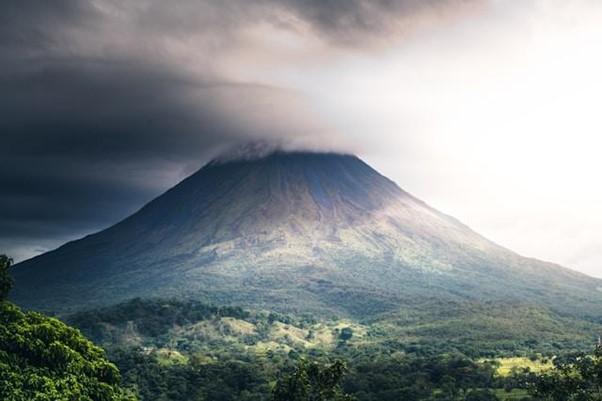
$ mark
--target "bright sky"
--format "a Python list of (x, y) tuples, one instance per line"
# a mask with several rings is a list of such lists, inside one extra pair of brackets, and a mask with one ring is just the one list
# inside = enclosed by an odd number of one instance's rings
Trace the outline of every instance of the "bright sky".
[(0, 158), (0, 249), (21, 260), (117, 222), (197, 168), (221, 147), (256, 139), (282, 139), (321, 149), (346, 150), (357, 154), (408, 191), (442, 211), (455, 216), (483, 235), (524, 255), (552, 261), (602, 278), (602, 187), (598, 182), (602, 167), (602, 112), (602, 1), (598, 0), (225, 0), (180, 0), (176, 6), (161, 0), (126, 2), (96, 0), (89, 2), (61, 2), (61, 8), (41, 2), (10, 8), (1, 31), (8, 39), (0, 42), (1, 79), (0, 102), (6, 110)]
[[(323, 56), (319, 44), (293, 36), (258, 34), (262, 38), (280, 38), (261, 41), (269, 57), (246, 58), (244, 54), (237, 54), (236, 74), (250, 80), (296, 89), (305, 94), (315, 111), (342, 137), (341, 141), (407, 190), (443, 211), (458, 218), (489, 238), (522, 254), (559, 263), (602, 278), (602, 187), (599, 180), (602, 169), (602, 112), (602, 3), (591, 1), (547, 1), (493, 2), (461, 18), (452, 18), (432, 26), (425, 20), (415, 32), (400, 38), (398, 43), (360, 52), (353, 50)], [(306, 59), (290, 57), (291, 48), (308, 55)]]

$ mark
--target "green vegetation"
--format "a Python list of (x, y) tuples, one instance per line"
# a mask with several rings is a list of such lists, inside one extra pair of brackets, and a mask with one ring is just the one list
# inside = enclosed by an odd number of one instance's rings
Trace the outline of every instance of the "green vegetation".
[(509, 358), (500, 358), (496, 360), (500, 364), (495, 373), (501, 376), (506, 377), (517, 371), (526, 370), (535, 373), (540, 373), (552, 369), (554, 366), (551, 359), (545, 358), (539, 358), (535, 357), (531, 358), (523, 357), (511, 357)]
[(506, 357), (523, 356), (529, 357), (536, 353), (549, 357), (561, 353), (590, 350), (594, 335), (602, 329), (600, 322), (594, 320), (584, 321), (569, 314), (562, 314), (538, 305), (506, 301), (501, 302), (457, 300), (450, 302), (434, 299), (427, 302), (409, 302), (407, 306), (376, 321), (387, 333), (405, 343), (411, 343), (423, 350), (456, 350), (474, 358), (483, 357), (489, 358), (502, 356)]
[[(167, 400), (265, 400), (272, 396), (274, 389), (284, 386), (314, 363), (317, 370), (324, 369), (339, 362), (347, 366), (346, 374), (340, 378), (341, 394), (348, 394), (359, 401), (384, 401), (401, 399), (410, 401), (529, 400), (534, 375), (552, 368), (552, 356), (561, 354), (560, 343), (512, 339), (527, 330), (506, 321), (503, 325), (511, 332), (497, 333), (483, 329), (461, 344), (462, 337), (445, 342), (445, 333), (460, 332), (462, 322), (451, 314), (447, 323), (431, 324), (428, 331), (416, 316), (398, 314), (390, 316), (387, 320), (360, 323), (349, 319), (321, 319), (308, 315), (298, 316), (279, 313), (210, 306), (194, 301), (155, 299), (136, 299), (108, 308), (75, 314), (66, 319), (108, 350), (110, 358), (118, 365), (123, 375), (124, 386), (140, 396), (142, 401)], [(541, 316), (538, 309), (525, 308), (528, 317)], [(566, 343), (575, 347), (579, 342), (571, 342), (570, 333), (565, 333)], [(545, 327), (546, 318), (532, 323)], [(473, 313), (487, 309), (472, 306)], [(525, 313), (515, 308), (515, 317)], [(500, 340), (501, 346), (495, 342), (496, 335)], [(422, 329), (422, 337), (414, 335)], [(459, 306), (448, 306), (448, 311)]]
[(341, 387), (341, 381), (346, 371), (345, 365), (339, 361), (337, 361), (330, 365), (323, 365), (313, 362), (309, 362), (305, 360), (301, 360), (296, 368), (294, 372), (278, 380), (273, 392), (273, 401), (353, 401), (352, 397), (344, 393)]
[[(134, 299), (122, 304), (66, 316), (67, 322), (107, 349), (108, 361), (103, 351), (66, 324), (35, 312), (24, 312), (8, 301), (0, 301), (0, 399), (10, 401), (121, 401), (138, 399), (142, 401), (399, 401), (601, 401), (602, 360), (599, 349), (594, 355), (566, 352), (579, 350), (585, 342), (582, 332), (591, 327), (582, 322), (572, 330), (564, 330), (573, 320), (539, 307), (518, 304), (502, 307), (492, 303), (455, 302), (411, 308), (364, 321), (246, 310), (239, 307), (219, 307), (192, 300), (160, 299)], [(7, 274), (11, 261), (0, 257), (0, 281), (9, 291), (11, 282)], [(495, 319), (486, 314), (495, 311)]]
[(531, 380), (531, 392), (537, 397), (543, 400), (550, 401), (598, 401), (602, 400), (602, 349), (598, 347), (592, 355), (582, 353), (569, 355), (554, 359), (554, 369), (539, 375), (532, 375)]
[(12, 264), (12, 259), (11, 259), (5, 255), (0, 255), (0, 301), (4, 301), (7, 297), (10, 290), (13, 284), (13, 280), (9, 273), (9, 269)]
[(107, 360), (103, 351), (86, 339), (76, 330), (55, 319), (33, 312), (23, 312), (16, 306), (4, 300), (12, 284), (7, 272), (11, 263), (9, 258), (0, 255), (0, 399), (6, 401), (116, 401), (135, 400), (135, 397), (119, 388), (120, 376), (116, 366)]
[[(117, 225), (21, 263), (15, 271), (16, 289), (10, 296), (22, 305), (58, 314), (103, 348), (122, 373), (122, 386), (144, 401), (346, 399), (348, 395), (360, 401), (448, 401), (519, 400), (527, 398), (591, 400), (600, 381), (594, 368), (597, 358), (583, 356), (562, 364), (566, 354), (590, 349), (594, 334), (602, 330), (602, 281), (557, 266), (520, 256), (489, 241), (456, 220), (429, 207), (353, 156), (299, 152), (278, 152), (265, 158), (229, 163), (211, 163)], [(118, 385), (117, 371), (104, 357), (102, 352), (59, 321), (2, 304), (3, 392), (30, 391), (17, 397), (78, 399), (126, 397)], [(0, 258), (0, 296), (5, 297), (12, 282), (6, 273), (12, 261)], [(168, 299), (133, 299), (154, 296)]]
[[(93, 341), (105, 347), (145, 347), (152, 350), (169, 349), (186, 354), (196, 353), (215, 359), (223, 355), (221, 349), (262, 356), (270, 352), (314, 352), (349, 351), (378, 353), (387, 352), (400, 352), (425, 356), (447, 353), (460, 353), (472, 358), (531, 357), (541, 354), (540, 360), (562, 353), (583, 351), (591, 348), (592, 336), (584, 334), (598, 332), (600, 325), (593, 323), (579, 323), (539, 307), (520, 305), (507, 305), (511, 311), (506, 311), (492, 303), (459, 302), (430, 304), (393, 313), (379, 319), (361, 321), (336, 318), (326, 319), (311, 315), (296, 315), (259, 311), (250, 311), (237, 307), (218, 307), (191, 300), (159, 299), (135, 299), (115, 306), (83, 312), (65, 317), (69, 323), (79, 328)], [(512, 368), (508, 359), (500, 369)]]
[(18, 284), (12, 299), (26, 307), (62, 314), (124, 302), (135, 297), (176, 297), (297, 315), (300, 311), (324, 318), (355, 319), (363, 323), (390, 321), (394, 336), (407, 345), (414, 337), (419, 347), (454, 348), (476, 357), (483, 349), (512, 355), (515, 351), (577, 349), (589, 345), (592, 333), (600, 322), (602, 306), (602, 281), (547, 263), (522, 257), (489, 241), (456, 220), (437, 211), (408, 194), (356, 157), (329, 153), (283, 152), (260, 159), (233, 163), (211, 163), (118, 224), (20, 264), (14, 275)]
[[(434, 400), (462, 400), (470, 394), (474, 397), (492, 388), (502, 389), (505, 382), (494, 379), (494, 367), (486, 364), (477, 363), (461, 355), (443, 355), (425, 358), (413, 355), (373, 356), (369, 354), (356, 355), (343, 353), (305, 354), (302, 358), (294, 352), (286, 354), (276, 352), (263, 357), (246, 354), (236, 354), (222, 348), (222, 358), (209, 360), (193, 355), (187, 363), (166, 365), (160, 362), (156, 354), (148, 353), (141, 349), (121, 349), (112, 351), (111, 356), (123, 373), (124, 385), (138, 393), (142, 400), (266, 400), (275, 395), (283, 399), (285, 393), (300, 400), (320, 398), (302, 398), (325, 390), (325, 396), (337, 400), (347, 394), (360, 401)], [(337, 370), (344, 364), (348, 366), (346, 374)], [(328, 382), (320, 384), (324, 375), (333, 378)], [(340, 383), (334, 389), (327, 384)], [(322, 386), (329, 388), (335, 393), (328, 393)], [(290, 393), (292, 388), (297, 388), (297, 392)]]
[(493, 392), (497, 398), (501, 401), (520, 401), (532, 399), (531, 398), (528, 390), (523, 388), (503, 389), (495, 388)]
[(342, 328), (339, 335), (339, 339), (343, 340), (341, 341), (346, 341), (350, 340), (353, 336), (353, 331), (351, 327), (345, 327), (343, 328)]

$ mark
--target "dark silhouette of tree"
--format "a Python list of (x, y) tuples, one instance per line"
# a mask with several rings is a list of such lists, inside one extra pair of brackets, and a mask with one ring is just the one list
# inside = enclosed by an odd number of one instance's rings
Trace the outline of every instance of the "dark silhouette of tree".
[(353, 332), (352, 328), (348, 327), (343, 327), (339, 335), (339, 339), (343, 340), (341, 341), (346, 341), (351, 339), (353, 336)]
[(12, 265), (12, 259), (5, 255), (0, 255), (0, 302), (6, 299), (10, 290), (13, 285), (13, 281), (9, 273), (9, 270)]

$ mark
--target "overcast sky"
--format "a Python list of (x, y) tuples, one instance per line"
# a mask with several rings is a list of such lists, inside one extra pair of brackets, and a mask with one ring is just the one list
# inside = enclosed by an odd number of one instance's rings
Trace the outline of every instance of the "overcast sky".
[(233, 145), (259, 139), (279, 141), (293, 147), (354, 152), (410, 192), (495, 241), (518, 252), (602, 277), (602, 156), (602, 112), (602, 2), (595, 0), (215, 0), (211, 1), (115, 0), (4, 0), (0, 5), (0, 249), (19, 261), (116, 222), (203, 165), (210, 157)]

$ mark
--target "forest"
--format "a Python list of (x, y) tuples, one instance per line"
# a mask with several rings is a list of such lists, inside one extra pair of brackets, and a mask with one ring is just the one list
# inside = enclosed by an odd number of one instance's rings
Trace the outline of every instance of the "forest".
[(310, 316), (297, 317), (270, 312), (256, 312), (230, 306), (220, 307), (193, 301), (135, 299), (113, 307), (78, 313), (64, 318), (65, 322), (36, 312), (28, 312), (5, 300), (13, 283), (8, 273), (12, 260), (2, 255), (0, 264), (0, 398), (7, 401), (46, 400), (143, 401), (226, 400), (322, 401), (333, 400), (382, 401), (394, 400), (421, 401), (535, 400), (574, 401), (600, 400), (602, 396), (602, 352), (599, 347), (591, 353), (545, 349), (545, 353), (535, 351), (511, 358), (504, 352), (484, 349), (481, 356), (470, 356), (455, 347), (404, 345), (368, 326), (344, 321), (324, 322)]

